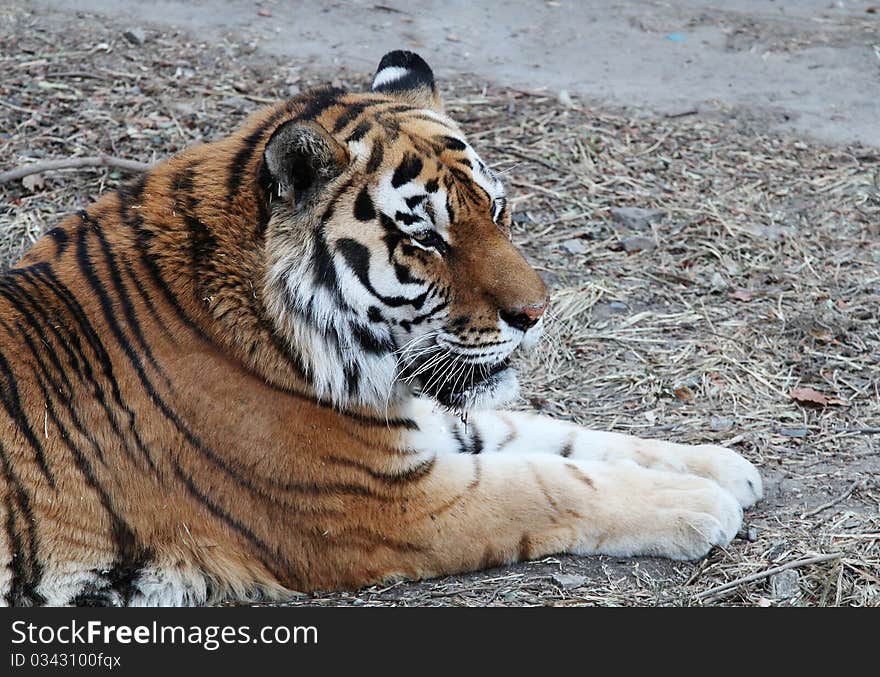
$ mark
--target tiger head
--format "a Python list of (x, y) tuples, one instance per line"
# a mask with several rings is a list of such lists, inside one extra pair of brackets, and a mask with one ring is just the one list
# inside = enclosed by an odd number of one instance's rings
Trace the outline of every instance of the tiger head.
[(498, 176), (482, 160), (443, 109), (431, 69), (418, 55), (397, 50), (383, 57), (367, 94), (352, 94), (326, 88), (305, 95), (292, 117), (277, 126), (265, 145), (260, 179), (271, 199), (266, 241), (267, 262), (263, 297), (277, 330), (297, 354), (319, 397), (339, 405), (354, 404), (381, 408), (412, 393), (426, 394), (455, 411), (497, 405), (515, 396), (518, 380), (508, 360), (517, 348), (533, 344), (542, 331), (542, 316), (549, 300), (547, 287), (510, 240), (511, 209)]

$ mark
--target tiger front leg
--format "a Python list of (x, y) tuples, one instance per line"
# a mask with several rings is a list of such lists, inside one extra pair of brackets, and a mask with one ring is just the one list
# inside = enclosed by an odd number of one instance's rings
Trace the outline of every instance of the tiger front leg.
[(587, 555), (600, 554), (619, 556), (654, 555), (681, 560), (701, 558), (715, 545), (727, 545), (741, 525), (742, 510), (732, 495), (713, 482), (699, 477), (643, 468), (630, 461), (580, 461), (554, 456), (488, 454), (484, 455), (445, 454), (437, 456), (432, 471), (415, 492), (406, 498), (407, 510), (403, 519), (395, 520), (390, 535), (422, 546), (398, 563), (397, 576), (387, 567), (383, 578), (436, 576), (560, 553)]
[(475, 411), (470, 413), (465, 423), (456, 417), (440, 411), (428, 400), (419, 400), (413, 405), (420, 430), (412, 436), (411, 443), (416, 448), (438, 449), (450, 453), (548, 454), (579, 460), (602, 461), (629, 460), (644, 468), (697, 476), (711, 480), (732, 494), (743, 508), (749, 507), (763, 497), (762, 480), (756, 468), (742, 456), (726, 448), (714, 445), (688, 445), (645, 439), (623, 434), (590, 430), (578, 425), (524, 412), (502, 411)]

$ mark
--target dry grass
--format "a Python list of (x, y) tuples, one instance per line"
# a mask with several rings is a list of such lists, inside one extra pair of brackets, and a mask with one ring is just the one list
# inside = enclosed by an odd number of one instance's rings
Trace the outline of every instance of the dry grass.
[[(553, 323), (542, 351), (522, 363), (526, 385), (522, 406), (596, 427), (688, 442), (714, 442), (732, 446), (760, 465), (767, 482), (767, 499), (749, 514), (741, 538), (698, 563), (562, 557), (464, 576), (351, 593), (302, 597), (296, 604), (430, 605), (635, 604), (880, 605), (880, 150), (859, 147), (833, 148), (762, 133), (761, 121), (716, 117), (647, 118), (577, 102), (564, 106), (554, 96), (464, 80), (445, 88), (453, 116), (463, 123), (473, 144), (505, 175), (518, 216), (513, 235), (553, 287)], [(323, 80), (235, 43), (208, 46), (181, 35), (149, 31), (147, 44), (135, 47), (122, 38), (122, 28), (84, 18), (74, 30), (14, 5), (0, 25), (0, 154), (3, 170), (34, 160), (107, 153), (148, 162), (228, 131), (254, 106)], [(0, 186), (0, 265), (10, 262), (48, 226), (120, 182), (124, 175), (106, 168), (51, 173), (42, 187)], [(612, 209), (625, 205), (662, 211), (643, 227), (613, 220)], [(838, 403), (811, 407), (790, 397), (795, 387), (808, 387)], [(362, 87), (368, 74), (335, 74), (328, 79)]]

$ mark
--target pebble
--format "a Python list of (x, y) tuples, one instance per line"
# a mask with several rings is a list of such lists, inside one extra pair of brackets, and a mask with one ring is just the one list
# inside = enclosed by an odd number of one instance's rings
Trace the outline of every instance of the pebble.
[(585, 253), (588, 249), (580, 239), (570, 239), (562, 242), (561, 245), (563, 249), (572, 254), (580, 254)]
[(621, 243), (626, 252), (631, 253), (641, 251), (648, 251), (656, 248), (656, 244), (652, 238), (640, 236), (634, 236), (622, 240)]
[(797, 595), (799, 591), (799, 576), (796, 570), (790, 569), (770, 576), (771, 595), (776, 599), (789, 599)]
[(733, 420), (728, 418), (712, 417), (710, 420), (710, 430), (717, 432), (724, 432), (730, 430), (733, 426)]
[(21, 181), (24, 188), (31, 192), (35, 192), (41, 189), (45, 186), (45, 181), (42, 174), (38, 173), (37, 174), (33, 174), (23, 177)]
[(637, 230), (645, 230), (650, 228), (651, 222), (660, 220), (666, 215), (663, 210), (632, 207), (612, 207), (610, 210), (612, 220), (626, 227)]
[(566, 574), (555, 574), (551, 576), (551, 580), (564, 590), (569, 590), (581, 587), (585, 584), (587, 580), (585, 576)]
[(146, 39), (146, 32), (141, 28), (133, 28), (123, 32), (123, 38), (133, 45), (139, 46), (143, 45)]

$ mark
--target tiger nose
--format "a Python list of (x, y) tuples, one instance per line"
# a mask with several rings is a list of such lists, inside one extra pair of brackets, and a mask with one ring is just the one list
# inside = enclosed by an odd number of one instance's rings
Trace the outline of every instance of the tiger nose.
[(514, 328), (525, 332), (536, 324), (544, 313), (549, 303), (549, 298), (539, 303), (520, 307), (510, 310), (504, 310), (500, 311), (500, 317), (508, 324)]

